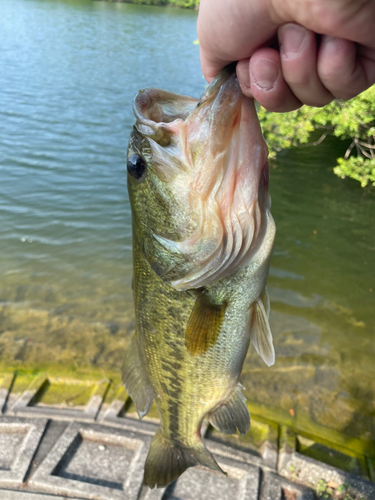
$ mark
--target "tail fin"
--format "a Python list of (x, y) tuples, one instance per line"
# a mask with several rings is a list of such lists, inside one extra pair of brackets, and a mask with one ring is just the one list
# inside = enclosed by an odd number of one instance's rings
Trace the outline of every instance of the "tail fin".
[(201, 442), (192, 447), (186, 447), (181, 444), (174, 444), (163, 436), (160, 428), (159, 428), (152, 441), (145, 465), (144, 483), (151, 488), (158, 487), (165, 487), (180, 476), (187, 468), (198, 465), (202, 465), (225, 474), (213, 457)]

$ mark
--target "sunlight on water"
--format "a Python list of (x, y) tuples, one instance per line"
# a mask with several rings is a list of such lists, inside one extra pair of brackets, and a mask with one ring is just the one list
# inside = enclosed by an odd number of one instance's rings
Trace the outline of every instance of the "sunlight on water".
[[(131, 101), (139, 88), (153, 86), (198, 97), (206, 86), (199, 68), (199, 47), (193, 43), (196, 38), (196, 12), (90, 1), (2, 0), (0, 22), (0, 174), (1, 186), (0, 209), (0, 362), (13, 366), (89, 366), (104, 370), (118, 370), (135, 325), (131, 293), (131, 218), (126, 186), (126, 147), (133, 120)], [(247, 357), (242, 380), (251, 400), (289, 412), (308, 414), (313, 421), (367, 441), (375, 440), (375, 280), (375, 198), (373, 192), (363, 191), (355, 182), (345, 182), (332, 175), (332, 168), (345, 146), (329, 140), (319, 148), (306, 148), (283, 155), (271, 169), (271, 192), (278, 231), (269, 282), (272, 310), (271, 325), (274, 333), (277, 359), (275, 366), (269, 370), (253, 352)]]

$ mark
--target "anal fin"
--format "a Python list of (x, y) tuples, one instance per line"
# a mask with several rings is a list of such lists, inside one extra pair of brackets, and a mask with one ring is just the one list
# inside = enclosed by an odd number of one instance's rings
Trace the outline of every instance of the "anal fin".
[(144, 417), (148, 412), (152, 405), (154, 396), (153, 395), (153, 391), (143, 367), (139, 356), (137, 343), (134, 337), (126, 353), (122, 370), (122, 381), (129, 395), (133, 401), (140, 418)]
[[(273, 345), (273, 341), (268, 318), (269, 312), (269, 302), (268, 295), (265, 295), (256, 301), (252, 306), (252, 313), (250, 337), (254, 347), (268, 367), (269, 366), (273, 365), (275, 361), (275, 353)], [(266, 306), (265, 308), (264, 302)]]
[(243, 386), (237, 384), (231, 396), (225, 403), (214, 410), (208, 417), (210, 423), (220, 432), (227, 434), (236, 434), (237, 428), (242, 436), (247, 433), (250, 427), (250, 415), (246, 403), (246, 399), (241, 390)]
[(226, 307), (226, 303), (218, 304), (213, 304), (204, 292), (197, 298), (189, 319), (185, 335), (185, 342), (188, 352), (193, 355), (203, 355), (209, 348), (214, 346), (218, 337), (225, 313)]

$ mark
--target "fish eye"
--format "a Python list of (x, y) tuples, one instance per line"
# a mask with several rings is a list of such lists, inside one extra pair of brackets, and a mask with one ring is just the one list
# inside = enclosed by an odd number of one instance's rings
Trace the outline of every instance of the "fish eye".
[(136, 154), (132, 154), (128, 159), (127, 164), (127, 168), (129, 175), (135, 179), (140, 179), (143, 175), (145, 171), (147, 166), (145, 160), (140, 156)]

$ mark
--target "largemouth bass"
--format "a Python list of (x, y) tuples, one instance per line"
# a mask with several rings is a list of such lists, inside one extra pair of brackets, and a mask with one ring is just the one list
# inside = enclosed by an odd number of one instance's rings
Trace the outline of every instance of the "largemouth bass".
[(160, 426), (153, 439), (145, 465), (144, 482), (151, 487), (168, 485), (190, 466), (201, 465), (217, 470), (222, 470), (202, 442), (200, 428), (205, 418), (222, 433), (248, 432), (251, 419), (238, 380), (250, 341), (268, 366), (274, 363), (274, 351), (268, 319), (269, 309), (266, 282), (275, 233), (275, 225), (271, 215), (268, 188), (269, 169), (267, 161), (267, 149), (262, 136), (253, 101), (242, 95), (234, 70), (226, 68), (207, 88), (200, 100), (152, 88), (139, 92), (134, 101), (135, 124), (130, 139), (128, 154), (128, 188), (132, 210), (134, 275), (133, 282), (136, 322), (136, 333), (124, 360), (123, 382), (141, 418), (149, 411), (154, 399), (160, 416)]

